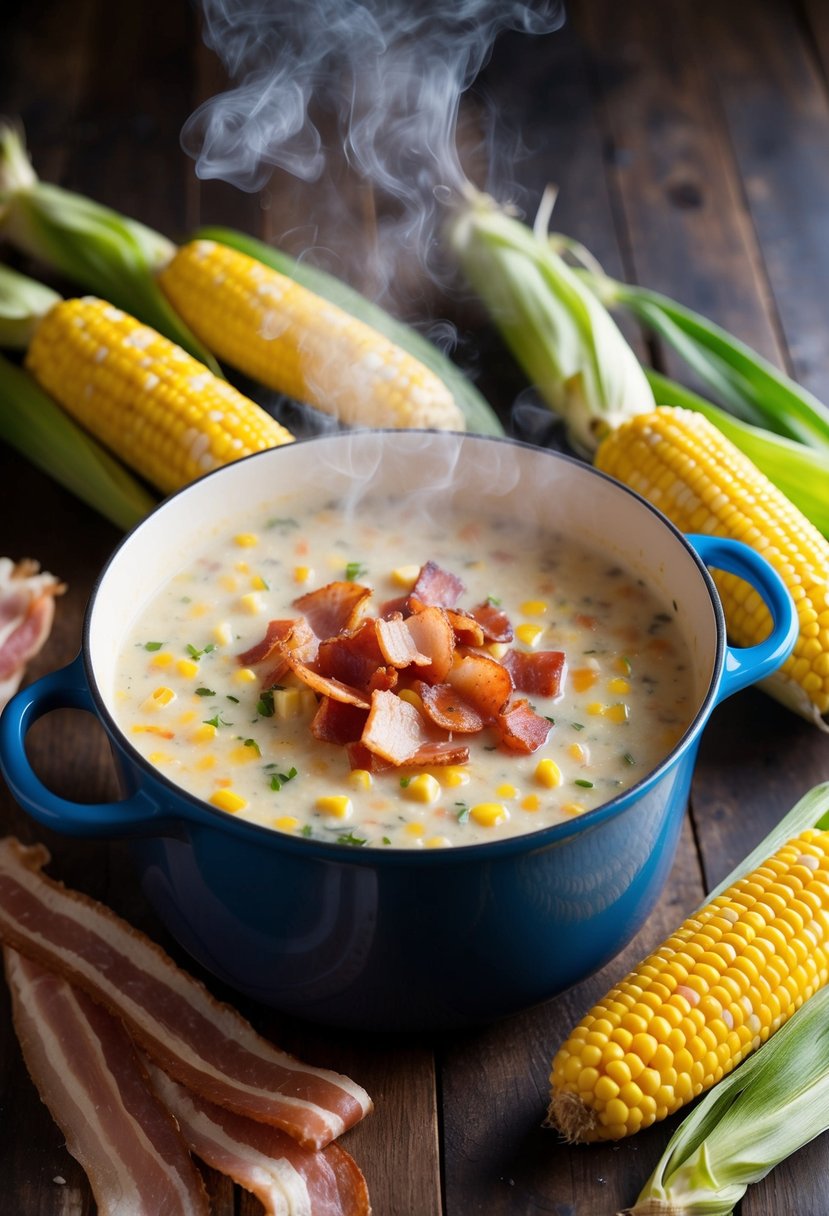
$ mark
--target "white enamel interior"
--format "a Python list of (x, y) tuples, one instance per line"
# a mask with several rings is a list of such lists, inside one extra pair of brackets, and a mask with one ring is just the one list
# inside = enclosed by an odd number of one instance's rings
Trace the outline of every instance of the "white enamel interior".
[(673, 530), (645, 503), (585, 465), (542, 450), (480, 437), (416, 432), (359, 432), (327, 436), (270, 451), (228, 466), (200, 480), (162, 505), (127, 538), (106, 568), (92, 603), (88, 623), (89, 656), (99, 693), (112, 713), (115, 662), (123, 638), (149, 599), (218, 533), (260, 519), (263, 513), (287, 514), (291, 500), (321, 505), (330, 499), (345, 499), (356, 512), (366, 491), (393, 494), (411, 514), (413, 529), (424, 512), (452, 527), (453, 506), (461, 502), (542, 524), (600, 550), (640, 575), (668, 604), (677, 604), (678, 620), (694, 656), (697, 706), (701, 706), (710, 686), (716, 660), (716, 618), (709, 589), (694, 558)]

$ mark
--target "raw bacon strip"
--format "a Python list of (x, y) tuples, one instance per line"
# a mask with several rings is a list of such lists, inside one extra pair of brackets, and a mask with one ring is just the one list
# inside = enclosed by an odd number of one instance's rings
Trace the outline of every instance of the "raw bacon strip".
[(45, 572), (39, 573), (39, 564), (29, 559), (14, 564), (9, 558), (0, 558), (0, 710), (17, 690), (25, 672), (26, 664), (40, 651), (50, 634), (54, 618), (55, 598), (66, 589), (53, 575)]
[(470, 614), (481, 626), (488, 642), (501, 643), (507, 643), (512, 641), (514, 637), (514, 631), (507, 615), (496, 606), (489, 601), (485, 601), (471, 610)]
[(415, 619), (404, 620), (402, 616), (396, 615), (387, 620), (380, 619), (376, 623), (376, 635), (381, 652), (386, 662), (395, 668), (402, 669), (410, 665), (427, 666), (432, 662), (429, 656), (420, 651), (410, 628), (410, 622)]
[(63, 979), (7, 947), (4, 951), (6, 974), (11, 992), (14, 1024), (28, 1070), (41, 1097), (64, 1134), (70, 1153), (78, 1160), (88, 1176), (100, 1216), (134, 1213), (138, 1216), (206, 1216), (210, 1210), (206, 1190), (174, 1120), (149, 1087), (143, 1067), (121, 1022)]
[(465, 590), (465, 585), (456, 575), (439, 567), (436, 563), (430, 560), (422, 566), (417, 579), (409, 595), (410, 604), (415, 609), (420, 606), (454, 607), (458, 600)]
[(319, 1149), (362, 1118), (372, 1107), (366, 1091), (344, 1076), (305, 1065), (265, 1040), (234, 1009), (215, 1000), (201, 983), (178, 967), (161, 948), (102, 904), (47, 877), (40, 870), (50, 857), (43, 846), (25, 847), (10, 836), (0, 841), (0, 936), (8, 944), (59, 973), (121, 1017), (132, 1037), (172, 1076), (211, 1101), (262, 1122), (278, 1126), (307, 1146)]
[(533, 753), (545, 743), (552, 727), (551, 722), (534, 711), (527, 700), (523, 699), (511, 704), (497, 719), (497, 725), (504, 745), (512, 750), (524, 753)]
[(176, 1118), (183, 1137), (191, 1151), (212, 1167), (228, 1176), (259, 1199), (267, 1216), (369, 1216), (370, 1208), (367, 1187), (361, 1172), (349, 1154), (333, 1143), (320, 1153), (304, 1148), (283, 1132), (224, 1110), (194, 1095), (148, 1061), (151, 1081), (160, 1099)]
[(356, 583), (347, 581), (334, 581), (293, 601), (293, 605), (303, 613), (313, 631), (321, 641), (333, 637), (345, 630), (355, 628), (358, 623), (362, 605), (372, 594), (372, 589)]
[(413, 687), (422, 700), (425, 714), (435, 725), (446, 731), (462, 733), (473, 733), (483, 729), (484, 720), (476, 710), (465, 702), (452, 685), (448, 684), (429, 685), (421, 681), (415, 681)]
[(501, 662), (511, 675), (515, 690), (537, 696), (554, 697), (559, 694), (565, 663), (565, 654), (560, 651), (543, 651), (527, 653), (510, 650), (503, 655)]
[(312, 735), (321, 741), (328, 742), (342, 746), (360, 740), (367, 718), (368, 710), (324, 696), (319, 705), (310, 727)]
[(513, 690), (511, 675), (502, 664), (486, 656), (473, 653), (461, 656), (448, 673), (446, 680), (466, 702), (477, 710), (486, 721), (492, 721), (505, 707)]

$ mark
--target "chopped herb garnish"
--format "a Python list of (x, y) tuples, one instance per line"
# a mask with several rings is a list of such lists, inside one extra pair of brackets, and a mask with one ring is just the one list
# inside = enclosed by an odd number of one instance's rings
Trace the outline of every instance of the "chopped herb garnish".
[(266, 524), (267, 528), (281, 527), (282, 528), (292, 528), (299, 527), (299, 521), (292, 517), (275, 517), (268, 520)]
[(204, 720), (204, 724), (213, 726), (218, 729), (220, 725), (220, 718), (218, 712), (212, 719)]
[(200, 687), (195, 690), (195, 695), (202, 697), (212, 697), (216, 695), (215, 690), (212, 690), (205, 687)]
[(230, 694), (226, 694), (226, 699), (233, 703), (238, 704), (239, 702), (239, 698), (235, 696)]
[(302, 828), (300, 833), (303, 837), (310, 838), (313, 834), (313, 830), (311, 826), (306, 824)]
[(486, 604), (491, 606), (498, 607), (502, 606), (502, 600), (499, 596), (489, 595), (486, 598)]
[(588, 780), (584, 779), (576, 779), (573, 784), (583, 788), (594, 788), (594, 783)]
[(456, 816), (458, 823), (465, 823), (468, 821), (470, 813), (470, 809), (469, 805), (463, 802), (455, 802), (455, 807), (458, 808), (456, 812)]
[(257, 742), (253, 738), (249, 738), (244, 740), (244, 746), (250, 748), (254, 751), (256, 755), (261, 756), (261, 750)]
[(382, 839), (382, 843), (385, 845), (390, 845), (391, 843), (390, 838), (383, 836)]
[(408, 787), (412, 779), (410, 776), (405, 776), (400, 779), (400, 785), (402, 789)]
[(555, 725), (556, 719), (552, 716), (548, 715), (544, 715), (545, 719), (551, 723), (553, 725)]
[(352, 582), (359, 578), (364, 576), (367, 572), (367, 568), (363, 563), (356, 561), (347, 563), (345, 570), (345, 580)]
[(337, 843), (357, 847), (367, 845), (367, 838), (363, 838), (356, 836), (352, 831), (347, 834), (344, 834), (337, 837)]
[(208, 643), (204, 648), (200, 650), (191, 644), (187, 644), (186, 647), (187, 653), (195, 660), (199, 660), (205, 654), (210, 653), (216, 649), (216, 645), (212, 643)]
[(154, 652), (159, 650), (163, 647), (163, 642), (157, 641), (151, 641), (144, 644), (144, 649), (149, 652)]
[(275, 791), (281, 790), (282, 786), (297, 776), (297, 768), (291, 767), (287, 773), (281, 773), (275, 774), (271, 777), (270, 788)]
[(571, 726), (575, 731), (580, 731), (584, 729), (584, 724), (576, 722), (571, 722)]
[(636, 762), (634, 757), (629, 752), (625, 752), (622, 757), (625, 763), (629, 765), (635, 765)]
[(259, 715), (266, 718), (274, 715), (274, 690), (269, 689), (262, 692), (257, 702), (256, 710)]

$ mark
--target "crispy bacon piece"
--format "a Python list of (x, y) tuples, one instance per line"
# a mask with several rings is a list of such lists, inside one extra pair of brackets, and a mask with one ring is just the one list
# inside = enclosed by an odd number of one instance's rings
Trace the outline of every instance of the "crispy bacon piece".
[(151, 1082), (160, 1099), (176, 1118), (183, 1138), (191, 1151), (213, 1168), (228, 1176), (259, 1199), (267, 1216), (370, 1216), (370, 1205), (365, 1179), (353, 1159), (335, 1143), (320, 1153), (303, 1147), (279, 1130), (232, 1113), (198, 1098), (147, 1060)]
[(209, 1201), (202, 1179), (191, 1158), (173, 1117), (152, 1092), (133, 1045), (121, 1022), (64, 979), (6, 946), (4, 953), (6, 976), (11, 992), (14, 1024), (28, 1070), (41, 1097), (64, 1134), (69, 1152), (78, 1160), (88, 1176), (100, 1216), (116, 1216), (120, 1213), (163, 1213), (167, 1216), (208, 1216)]
[(274, 664), (262, 680), (262, 688), (269, 688), (279, 683), (290, 669), (289, 656), (305, 663), (311, 663), (315, 658), (319, 641), (303, 618), (270, 621), (265, 636), (262, 641), (239, 656), (238, 660), (243, 667), (274, 659)]
[(319, 740), (343, 746), (360, 740), (368, 714), (368, 710), (324, 696), (321, 700), (310, 727), (312, 734)]
[(424, 719), (415, 706), (388, 691), (377, 690), (372, 694), (370, 711), (360, 741), (365, 748), (396, 766), (404, 765), (414, 756), (420, 746), (429, 740)]
[(445, 680), (452, 665), (455, 651), (455, 636), (447, 614), (444, 610), (438, 607), (426, 607), (413, 614), (406, 622), (419, 652), (429, 656), (430, 663), (419, 671), (418, 676), (432, 683), (438, 683)]
[(60, 974), (106, 1006), (123, 1021), (133, 1039), (168, 1073), (206, 1099), (257, 1120), (279, 1127), (307, 1146), (320, 1149), (372, 1109), (366, 1091), (344, 1076), (305, 1065), (265, 1040), (234, 1009), (215, 1000), (204, 986), (182, 969), (157, 945), (102, 904), (47, 877), (40, 868), (50, 859), (44, 846), (26, 847), (10, 836), (0, 840), (0, 935), (4, 942)]
[(351, 687), (336, 679), (322, 675), (314, 668), (294, 658), (290, 653), (285, 656), (286, 665), (300, 681), (317, 693), (321, 695), (367, 709), (369, 708), (369, 702), (359, 689)]
[(512, 641), (514, 637), (514, 631), (507, 615), (496, 606), (489, 601), (485, 601), (470, 610), (470, 614), (480, 625), (488, 642), (499, 643), (507, 643)]
[(410, 604), (414, 609), (425, 606), (431, 606), (453, 608), (465, 590), (465, 585), (456, 575), (443, 569), (430, 560), (421, 567), (418, 577), (409, 595)]
[(292, 603), (305, 617), (312, 630), (321, 641), (336, 636), (343, 631), (357, 627), (364, 602), (372, 595), (371, 589), (358, 583), (346, 581), (335, 581), (297, 598)]
[(253, 666), (270, 658), (279, 643), (284, 643), (298, 625), (302, 624), (302, 617), (292, 619), (279, 619), (269, 621), (264, 638), (246, 651), (237, 656), (238, 662), (243, 666)]
[(359, 769), (374, 772), (387, 771), (396, 766), (369, 750), (360, 740), (346, 744), (346, 750), (351, 770)]
[(477, 647), (483, 645), (486, 639), (484, 630), (474, 617), (463, 612), (449, 609), (444, 611), (450, 624), (457, 644), (467, 646)]
[(28, 558), (16, 564), (7, 558), (0, 558), (0, 711), (17, 690), (24, 675), (27, 663), (40, 651), (50, 634), (54, 618), (56, 596), (63, 593), (66, 587), (51, 574), (39, 571), (39, 564)]
[(354, 633), (347, 633), (322, 641), (319, 646), (314, 665), (320, 674), (338, 679), (347, 684), (360, 688), (367, 687), (372, 676), (384, 663), (384, 658), (377, 639), (376, 622), (371, 619), (364, 621)]
[(429, 685), (422, 681), (415, 681), (413, 687), (422, 700), (425, 714), (437, 726), (445, 731), (461, 733), (473, 733), (483, 729), (484, 721), (480, 714), (471, 706), (467, 704), (451, 684)]
[(421, 745), (407, 764), (411, 766), (425, 766), (459, 765), (469, 762), (469, 749), (467, 745), (450, 740), (435, 740)]
[(532, 753), (545, 744), (552, 727), (551, 722), (534, 711), (526, 699), (520, 699), (510, 704), (504, 712), (498, 715), (496, 722), (503, 744), (510, 749), (524, 753)]
[(428, 666), (431, 661), (429, 655), (420, 652), (409, 624), (416, 618), (404, 619), (399, 613), (386, 620), (381, 619), (376, 622), (376, 636), (383, 657), (387, 663), (396, 668), (401, 669), (411, 665)]
[(560, 651), (543, 651), (528, 653), (508, 650), (501, 660), (501, 664), (510, 672), (515, 690), (537, 696), (554, 697), (559, 695), (565, 663), (565, 654)]
[(502, 664), (487, 656), (471, 653), (460, 656), (447, 675), (446, 680), (463, 700), (477, 711), (485, 721), (492, 721), (505, 707), (513, 690), (511, 675)]

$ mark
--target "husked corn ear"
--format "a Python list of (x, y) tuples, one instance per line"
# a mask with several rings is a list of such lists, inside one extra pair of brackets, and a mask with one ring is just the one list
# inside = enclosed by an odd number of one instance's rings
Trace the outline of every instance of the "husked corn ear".
[(57, 302), (40, 322), (28, 349), (25, 365), (41, 386), (83, 426), (162, 492), (171, 493), (208, 471), (253, 452), (292, 442), (293, 436), (264, 411), (173, 343), (106, 302), (89, 297)]
[[(602, 442), (596, 454), (595, 465), (642, 494), (684, 531), (719, 535), (743, 541), (761, 553), (782, 576), (795, 602), (800, 633), (791, 657), (762, 686), (787, 706), (826, 729), (829, 710), (829, 542), (759, 470), (699, 412), (679, 408), (660, 407), (656, 411), (631, 417)], [(730, 637), (742, 647), (760, 642), (768, 633), (771, 625), (769, 612), (758, 593), (732, 573), (713, 572), (722, 601)]]
[(181, 317), (205, 345), (222, 360), (269, 387), (333, 415), (348, 425), (464, 430), (464, 416), (443, 381), (419, 361), (360, 320), (259, 261), (229, 247), (204, 239), (182, 245), (159, 275), (159, 284)]
[(553, 1059), (548, 1121), (572, 1141), (617, 1140), (670, 1114), (721, 1079), (783, 1024), (829, 977), (829, 833), (810, 828), (783, 845), (771, 858), (727, 889), (688, 920), (584, 1017)]

